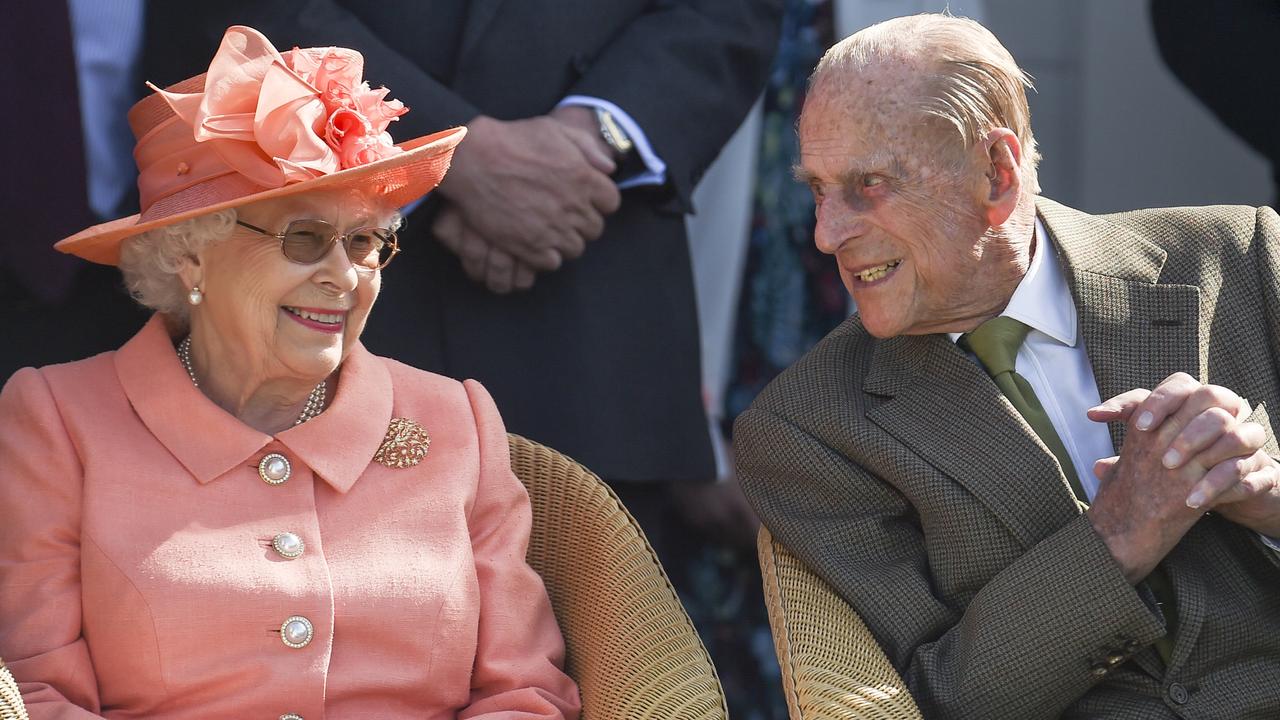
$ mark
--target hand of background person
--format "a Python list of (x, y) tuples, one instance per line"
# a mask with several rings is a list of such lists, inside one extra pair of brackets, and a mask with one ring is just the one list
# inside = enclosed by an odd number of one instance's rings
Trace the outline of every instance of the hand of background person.
[(535, 272), (529, 265), (503, 250), (491, 244), (466, 224), (457, 208), (447, 202), (440, 210), (433, 223), (432, 231), (438, 241), (460, 258), (464, 271), (473, 281), (483, 284), (494, 293), (505, 294), (517, 290), (528, 290), (534, 285)]
[(672, 486), (670, 492), (671, 503), (684, 522), (691, 528), (709, 538), (740, 548), (749, 550), (755, 547), (756, 537), (761, 523), (742, 491), (736, 477), (732, 476), (725, 481), (713, 483), (677, 483)]
[(1201, 516), (1211, 508), (1241, 524), (1268, 535), (1280, 532), (1280, 493), (1276, 489), (1276, 463), (1262, 451), (1267, 431), (1256, 423), (1244, 421), (1251, 411), (1247, 402), (1228, 389), (1200, 383), (1185, 373), (1174, 373), (1153, 390), (1135, 389), (1110, 399), (1089, 411), (1089, 418), (1097, 422), (1124, 421), (1130, 427), (1120, 456), (1099, 461), (1093, 470), (1103, 482), (1087, 514), (1131, 583), (1144, 578)]
[(620, 203), (619, 191), (609, 176), (614, 170), (613, 160), (599, 148), (603, 141), (584, 130), (547, 115), (512, 121), (502, 121), (481, 115), (470, 122), (468, 136), (455, 153), (450, 171), (438, 191), (453, 204), (464, 223), (489, 245), (539, 271), (556, 271), (564, 260), (581, 256), (587, 243), (602, 234), (605, 216), (616, 211)]

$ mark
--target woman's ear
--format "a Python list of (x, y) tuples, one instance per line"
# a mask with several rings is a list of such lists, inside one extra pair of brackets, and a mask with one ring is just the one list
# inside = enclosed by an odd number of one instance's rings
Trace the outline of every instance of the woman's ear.
[(987, 224), (992, 227), (1002, 225), (1015, 210), (1021, 193), (1021, 147), (1016, 134), (1006, 128), (999, 128), (989, 132), (980, 146), (984, 155), (982, 159), (986, 166), (983, 206)]
[(204, 268), (201, 258), (196, 255), (189, 254), (184, 259), (178, 269), (177, 274), (184, 288), (189, 294), (194, 288), (199, 288), (203, 290)]

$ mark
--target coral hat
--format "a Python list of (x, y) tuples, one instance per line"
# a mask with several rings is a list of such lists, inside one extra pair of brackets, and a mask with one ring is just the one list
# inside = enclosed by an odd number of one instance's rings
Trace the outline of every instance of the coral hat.
[(387, 88), (374, 90), (361, 80), (364, 60), (358, 52), (343, 48), (309, 48), (280, 54), (262, 34), (250, 27), (232, 26), (226, 32), (207, 73), (176, 84), (138, 102), (127, 116), (137, 141), (133, 155), (139, 168), (140, 214), (93, 226), (56, 243), (56, 249), (99, 263), (117, 265), (123, 238), (223, 209), (309, 191), (350, 188), (386, 199), (391, 206), (404, 206), (433, 189), (447, 172), (453, 151), (467, 131), (457, 127), (394, 146), (386, 127), (408, 110), (397, 100), (386, 101)]

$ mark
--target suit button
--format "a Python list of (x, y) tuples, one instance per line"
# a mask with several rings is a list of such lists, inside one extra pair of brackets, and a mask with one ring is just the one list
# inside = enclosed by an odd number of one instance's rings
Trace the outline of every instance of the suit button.
[(1110, 655), (1106, 659), (1106, 664), (1112, 667), (1117, 666), (1126, 660), (1126, 656), (1118, 653)]
[(1167, 690), (1168, 699), (1173, 703), (1179, 705), (1184, 705), (1190, 700), (1190, 692), (1181, 684), (1177, 683), (1172, 683)]
[(1099, 679), (1105, 677), (1109, 670), (1108, 666), (1102, 663), (1094, 663), (1091, 667), (1091, 674), (1094, 678)]
[(303, 554), (305, 547), (304, 541), (297, 535), (291, 532), (284, 532), (276, 535), (272, 541), (272, 547), (278, 554), (287, 559), (295, 559)]
[(301, 648), (309, 644), (313, 636), (313, 625), (305, 616), (291, 616), (282, 623), (280, 630), (282, 642), (290, 648)]
[(291, 474), (291, 464), (285, 456), (278, 453), (270, 453), (262, 458), (258, 465), (258, 471), (261, 479), (271, 485), (278, 485), (287, 481)]

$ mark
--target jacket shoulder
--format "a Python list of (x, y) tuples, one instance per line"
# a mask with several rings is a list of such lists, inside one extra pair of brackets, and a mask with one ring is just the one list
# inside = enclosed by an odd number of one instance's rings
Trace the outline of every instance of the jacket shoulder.
[(874, 349), (878, 341), (863, 326), (856, 313), (834, 329), (799, 359), (768, 384), (751, 405), (751, 409), (778, 415), (803, 425), (832, 420), (837, 412), (846, 419), (850, 411), (860, 415), (864, 399), (861, 389), (863, 380), (869, 372)]
[(1239, 205), (1159, 208), (1136, 210), (1100, 216), (1106, 220), (1131, 231), (1169, 250), (1198, 250), (1204, 252), (1217, 252), (1231, 250), (1246, 251), (1260, 231), (1274, 236), (1279, 228), (1275, 211), (1270, 208)]

